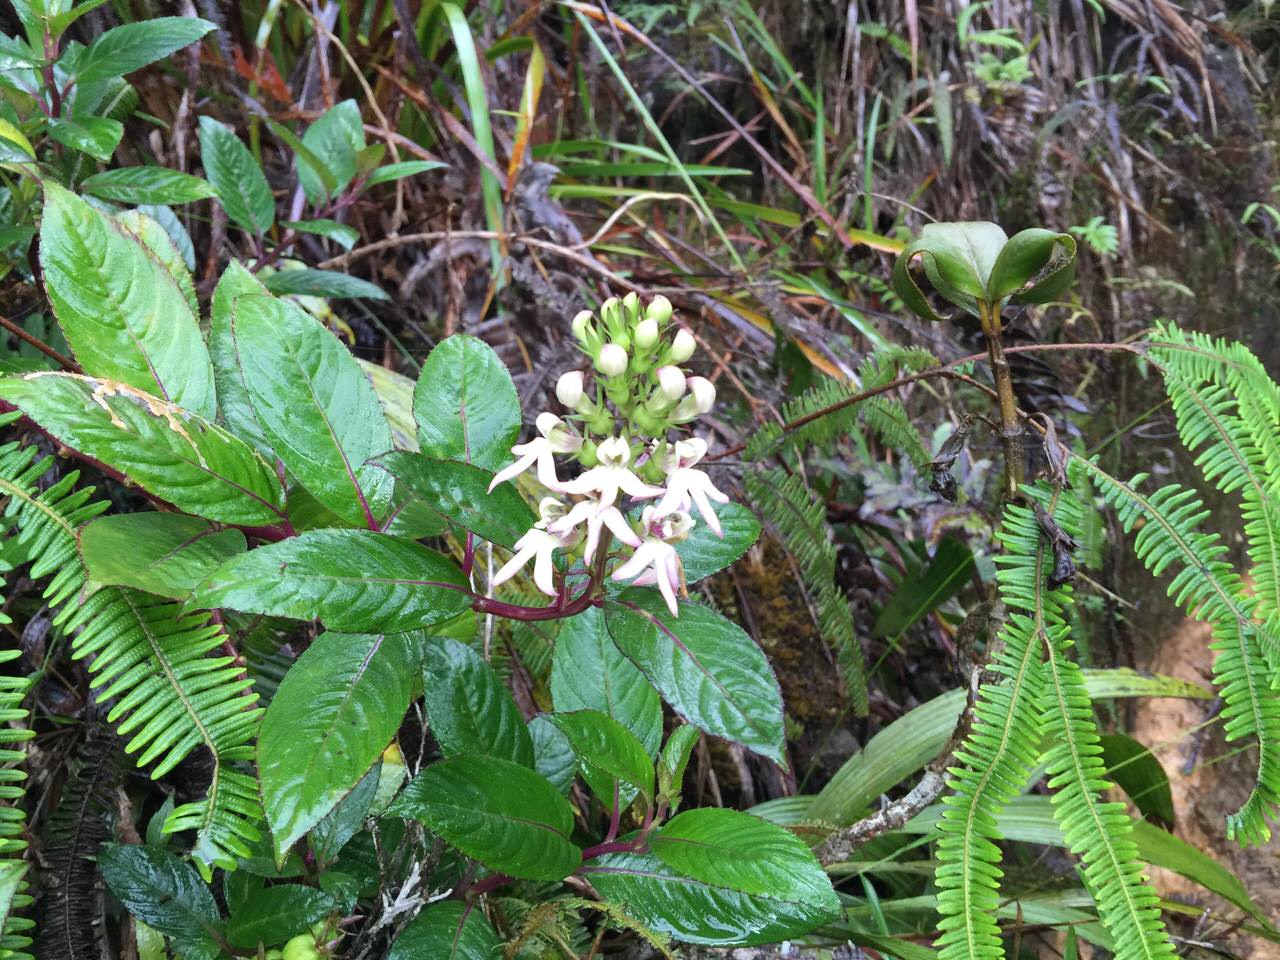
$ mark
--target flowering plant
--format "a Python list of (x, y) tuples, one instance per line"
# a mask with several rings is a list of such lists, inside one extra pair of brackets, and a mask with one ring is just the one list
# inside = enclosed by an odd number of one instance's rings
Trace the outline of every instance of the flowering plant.
[[(564, 599), (566, 577), (555, 583), (553, 556), (558, 550), (589, 567), (599, 556), (602, 565), (608, 562), (612, 538), (630, 550), (612, 572), (612, 580), (657, 586), (672, 616), (679, 616), (677, 596), (687, 594), (683, 565), (675, 546), (687, 539), (697, 524), (690, 512), (696, 506), (703, 522), (720, 538), (724, 533), (711, 502), (728, 503), (729, 499), (697, 465), (706, 456), (707, 444), (702, 438), (671, 439), (671, 433), (713, 409), (716, 387), (704, 377), (688, 375), (682, 367), (695, 353), (695, 340), (686, 329), (672, 325), (672, 306), (665, 297), (656, 297), (643, 311), (635, 293), (603, 303), (599, 318), (585, 310), (573, 319), (572, 332), (596, 371), (593, 384), (577, 369), (560, 375), (555, 396), (569, 412), (565, 419), (545, 411), (536, 418), (538, 437), (511, 448), (517, 459), (493, 476), (489, 491), (533, 467), (539, 483), (550, 493), (539, 502), (540, 519), (517, 542), (514, 557), (493, 576), (492, 586), (503, 584), (532, 560), (535, 584), (543, 593)], [(585, 468), (575, 479), (559, 479), (556, 454)], [(639, 516), (625, 514), (618, 503), (622, 495), (645, 505)]]

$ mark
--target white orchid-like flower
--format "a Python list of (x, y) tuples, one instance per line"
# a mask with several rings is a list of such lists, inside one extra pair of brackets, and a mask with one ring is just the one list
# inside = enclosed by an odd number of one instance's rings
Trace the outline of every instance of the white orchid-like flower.
[(657, 586), (673, 616), (679, 616), (678, 595), (687, 594), (682, 563), (673, 543), (686, 539), (694, 523), (687, 513), (678, 513), (662, 517), (658, 516), (655, 507), (645, 507), (642, 518), (647, 535), (630, 558), (613, 572), (612, 579), (622, 581), (631, 580), (635, 586)]
[(703, 520), (716, 535), (722, 537), (723, 533), (719, 520), (710, 502), (727, 503), (730, 498), (715, 487), (709, 476), (694, 466), (707, 454), (707, 442), (697, 437), (676, 442), (666, 456), (664, 466), (667, 477), (666, 492), (656, 506), (655, 516), (659, 518), (687, 511), (696, 506)]
[(512, 446), (511, 451), (518, 459), (497, 473), (489, 486), (490, 492), (500, 484), (514, 478), (536, 463), (537, 476), (540, 483), (551, 490), (559, 490), (561, 485), (556, 474), (555, 454), (575, 453), (582, 448), (582, 438), (570, 425), (552, 413), (544, 412), (537, 417), (535, 423), (540, 435), (525, 443)]
[(555, 550), (571, 546), (577, 538), (577, 532), (571, 529), (563, 533), (551, 532), (548, 528), (556, 526), (566, 515), (566, 506), (553, 497), (546, 497), (540, 502), (539, 509), (541, 519), (515, 543), (515, 552), (511, 559), (498, 570), (490, 584), (495, 588), (510, 579), (532, 560), (534, 564), (533, 579), (539, 590), (553, 597), (557, 595), (554, 579), (554, 567), (553, 554)]
[(565, 536), (581, 524), (586, 523), (586, 539), (583, 558), (585, 564), (590, 564), (597, 548), (602, 530), (606, 528), (621, 542), (633, 548), (640, 546), (642, 542), (619, 509), (615, 505), (603, 506), (598, 500), (588, 499), (578, 503), (561, 518), (548, 526), (548, 530)]
[(598, 465), (589, 469), (576, 479), (561, 484), (556, 488), (561, 492), (576, 495), (597, 495), (600, 508), (613, 506), (620, 491), (636, 499), (647, 499), (660, 496), (664, 489), (644, 483), (628, 466), (631, 456), (630, 445), (621, 437), (610, 437), (600, 442), (597, 448)]

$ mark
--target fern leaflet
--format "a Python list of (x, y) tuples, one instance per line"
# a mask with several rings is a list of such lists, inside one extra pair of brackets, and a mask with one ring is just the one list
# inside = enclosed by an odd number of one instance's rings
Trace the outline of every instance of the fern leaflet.
[(92, 488), (73, 489), (78, 473), (72, 472), (41, 493), (35, 482), (49, 468), (50, 458), (33, 463), (34, 450), (11, 443), (0, 448), (0, 496), (7, 500), (6, 514), (16, 519), (15, 543), (32, 558), (31, 577), (52, 576), (43, 597), (56, 612), (53, 623), (72, 637), (72, 657), (89, 659), (90, 683), (100, 701), (117, 700), (107, 716), (129, 740), (126, 751), (138, 754), (137, 765), (155, 764), (151, 774), (156, 778), (170, 771), (199, 745), (212, 756), (214, 774), (205, 799), (176, 809), (165, 826), (168, 833), (192, 828), (198, 834), (193, 852), (202, 872), (209, 874), (213, 865), (234, 869), (235, 857), (250, 853), (245, 841), (256, 839), (261, 815), (254, 778), (231, 767), (253, 759), (252, 741), (262, 712), (248, 688), (252, 682), (231, 656), (210, 656), (225, 644), (226, 633), (204, 613), (184, 613), (179, 604), (125, 588), (104, 587), (88, 596), (87, 574), (78, 554), (76, 528), (108, 508), (106, 502), (91, 502)]

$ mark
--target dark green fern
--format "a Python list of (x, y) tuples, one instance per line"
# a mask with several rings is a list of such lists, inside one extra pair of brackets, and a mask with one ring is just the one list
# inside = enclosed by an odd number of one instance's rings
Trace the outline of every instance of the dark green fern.
[(795, 557), (815, 611), (818, 630), (835, 652), (856, 711), (861, 716), (867, 713), (867, 689), (862, 655), (847, 598), (835, 578), (836, 553), (826, 520), (824, 504), (815, 498), (797, 474), (789, 475), (777, 468), (749, 472), (744, 479), (749, 498), (776, 529), (786, 549)]
[(77, 547), (76, 528), (108, 508), (106, 503), (91, 501), (92, 488), (75, 490), (78, 473), (70, 473), (41, 493), (35, 481), (49, 469), (50, 458), (34, 462), (34, 450), (12, 443), (0, 448), (0, 495), (6, 502), (6, 515), (15, 519), (15, 541), (31, 559), (32, 578), (51, 577), (43, 597), (56, 614), (53, 623), (72, 638), (72, 657), (89, 660), (90, 683), (100, 701), (116, 701), (107, 717), (128, 740), (126, 751), (137, 754), (138, 766), (152, 765), (152, 776), (162, 777), (200, 745), (209, 750), (215, 771), (205, 800), (176, 809), (166, 825), (167, 831), (195, 830), (195, 861), (207, 875), (213, 866), (234, 867), (236, 855), (248, 855), (247, 841), (257, 838), (261, 814), (254, 777), (234, 768), (253, 759), (253, 739), (261, 713), (243, 668), (230, 656), (218, 655), (229, 638), (207, 613), (184, 613), (179, 604), (129, 589), (106, 587), (91, 593)]
[[(27, 843), (23, 837), (25, 816), (22, 805), (26, 775), (21, 766), (25, 759), (23, 744), (34, 735), (28, 725), (28, 712), (23, 704), (32, 684), (32, 677), (0, 674), (0, 957), (12, 960), (32, 960), (25, 950), (32, 942), (27, 933), (33, 926), (32, 921), (17, 914), (31, 903), (25, 878), (28, 866), (24, 859)], [(21, 650), (0, 651), (0, 666), (11, 664), (21, 656)]]

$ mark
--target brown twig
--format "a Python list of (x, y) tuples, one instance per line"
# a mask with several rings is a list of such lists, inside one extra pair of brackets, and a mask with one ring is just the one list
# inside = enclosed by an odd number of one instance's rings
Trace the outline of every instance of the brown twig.
[(63, 369), (73, 373), (83, 373), (81, 367), (72, 359), (63, 355), (12, 321), (0, 315), (0, 326), (41, 352), (60, 365)]

